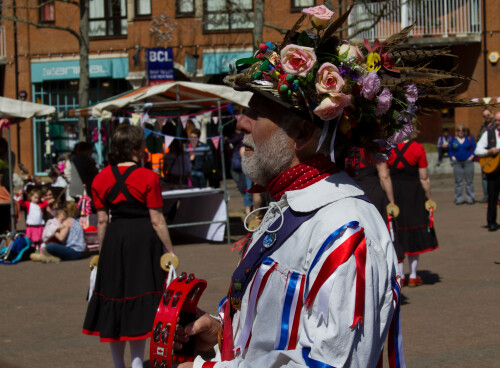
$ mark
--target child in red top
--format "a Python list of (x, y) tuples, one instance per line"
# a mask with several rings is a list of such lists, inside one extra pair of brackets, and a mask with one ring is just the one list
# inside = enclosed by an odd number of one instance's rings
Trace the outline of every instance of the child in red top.
[(40, 201), (41, 197), (41, 192), (37, 189), (32, 189), (28, 194), (28, 200), (19, 200), (20, 205), (26, 209), (26, 235), (34, 245), (39, 246), (42, 241), (42, 235), (45, 223), (44, 218), (44, 214), (46, 207), (47, 209), (48, 203), (44, 200)]

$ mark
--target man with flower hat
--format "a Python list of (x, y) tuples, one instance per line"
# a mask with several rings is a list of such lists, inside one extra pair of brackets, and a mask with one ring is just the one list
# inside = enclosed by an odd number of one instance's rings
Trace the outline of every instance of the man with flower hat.
[[(387, 335), (389, 359), (392, 366), (404, 366), (399, 315), (400, 288), (396, 255), (383, 219), (362, 191), (342, 169), (348, 150), (354, 145), (361, 147), (378, 159), (394, 144), (407, 138), (412, 130), (411, 120), (415, 115), (418, 86), (403, 80), (391, 56), (394, 45), (405, 39), (408, 29), (390, 39), (390, 43), (366, 47), (371, 64), (368, 71), (367, 56), (355, 45), (341, 44), (333, 34), (347, 18), (349, 12), (332, 22), (333, 13), (323, 6), (307, 9), (280, 45), (269, 43), (261, 44), (254, 57), (236, 61), (236, 70), (224, 81), (235, 89), (254, 91), (248, 112), (238, 120), (238, 127), (244, 134), (245, 153), (242, 158), (243, 172), (256, 183), (251, 192), (268, 191), (274, 199), (260, 225), (247, 242), (242, 259), (233, 275), (228, 295), (219, 305), (220, 318), (201, 313), (196, 321), (184, 327), (177, 325), (175, 350), (196, 334), (199, 356), (191, 363), (183, 363), (178, 367), (376, 367), (380, 360)], [(309, 15), (313, 28), (299, 33), (300, 23)]]

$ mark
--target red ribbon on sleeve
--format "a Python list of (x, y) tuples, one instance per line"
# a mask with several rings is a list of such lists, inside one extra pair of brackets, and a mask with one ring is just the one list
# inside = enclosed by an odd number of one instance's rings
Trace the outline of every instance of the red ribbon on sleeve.
[(344, 263), (354, 254), (356, 261), (356, 288), (354, 317), (352, 325), (349, 327), (354, 328), (358, 322), (362, 325), (363, 321), (365, 298), (365, 277), (366, 255), (366, 242), (364, 236), (364, 228), (352, 235), (343, 243), (334, 250), (331, 253), (324, 262), (306, 298), (305, 303), (307, 310), (312, 305), (321, 287), (340, 265)]

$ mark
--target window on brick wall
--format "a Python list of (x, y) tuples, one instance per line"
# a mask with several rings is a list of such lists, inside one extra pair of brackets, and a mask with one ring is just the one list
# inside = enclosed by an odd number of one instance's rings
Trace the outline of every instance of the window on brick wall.
[(127, 23), (126, 0), (93, 0), (89, 2), (89, 37), (115, 36), (122, 36), (127, 34)]
[(150, 17), (152, 13), (151, 8), (151, 0), (135, 0), (135, 17)]
[(215, 32), (239, 30), (249, 30), (253, 28), (253, 0), (204, 0), (204, 11), (203, 16), (204, 32)]
[(316, 5), (316, 1), (314, 0), (291, 0), (291, 10), (292, 12), (301, 11), (303, 8), (308, 7), (314, 6)]
[(42, 23), (51, 23), (55, 22), (55, 3), (48, 0), (39, 0), (39, 21)]
[(177, 17), (190, 16), (194, 16), (195, 12), (195, 7), (194, 0), (176, 0), (176, 15)]

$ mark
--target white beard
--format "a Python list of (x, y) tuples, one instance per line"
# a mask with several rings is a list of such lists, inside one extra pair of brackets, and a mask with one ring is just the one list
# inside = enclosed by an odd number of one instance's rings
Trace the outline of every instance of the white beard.
[(279, 129), (271, 136), (257, 147), (253, 141), (250, 135), (245, 135), (243, 141), (244, 145), (251, 147), (254, 155), (248, 156), (244, 154), (242, 157), (242, 169), (245, 174), (249, 178), (255, 183), (264, 186), (268, 184), (271, 180), (289, 168), (294, 158), (294, 153), (289, 144), (290, 139), (283, 129)]

